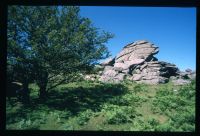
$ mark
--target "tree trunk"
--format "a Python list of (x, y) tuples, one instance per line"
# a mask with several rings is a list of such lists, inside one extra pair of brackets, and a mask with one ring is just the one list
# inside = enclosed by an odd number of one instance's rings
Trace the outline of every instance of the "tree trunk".
[(45, 99), (47, 95), (47, 91), (46, 88), (47, 84), (44, 83), (39, 86), (40, 90), (39, 91), (40, 93), (39, 98), (41, 99)]
[(24, 82), (23, 84), (22, 97), (22, 103), (25, 104), (30, 104), (30, 90), (28, 89), (28, 85), (29, 83), (28, 82)]
[(39, 98), (43, 100), (47, 97), (47, 89), (48, 77), (48, 73), (44, 73), (44, 74), (40, 80), (41, 80), (38, 85), (39, 85), (40, 90), (39, 91)]

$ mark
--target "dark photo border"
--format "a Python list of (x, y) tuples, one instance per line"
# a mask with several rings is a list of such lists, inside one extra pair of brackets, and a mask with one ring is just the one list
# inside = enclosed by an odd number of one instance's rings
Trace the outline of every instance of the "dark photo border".
[[(0, 11), (1, 16), (0, 29), (1, 36), (0, 55), (0, 80), (1, 78), (0, 85), (0, 96), (2, 96), (0, 99), (1, 102), (0, 107), (0, 136), (5, 136), (3, 135), (12, 136), (35, 136), (39, 135), (46, 136), (54, 136), (71, 135), (75, 136), (80, 135), (100, 135), (104, 136), (111, 135), (137, 135), (141, 136), (145, 135), (166, 136), (177, 136), (175, 135), (184, 136), (194, 136), (192, 135), (200, 136), (200, 111), (199, 113), (200, 107), (200, 97), (199, 78), (200, 68), (199, 70), (200, 58), (199, 54), (200, 48), (200, 5), (200, 0), (56, 0), (16, 0), (8, 0), (4, 2), (6, 3), (1, 4)], [(46, 131), (42, 130), (6, 130), (6, 72), (6, 67), (7, 45), (7, 10), (10, 5), (28, 5), (32, 6), (53, 5), (62, 5), (93, 6), (117, 6), (140, 7), (183, 7), (187, 8), (192, 7), (196, 7), (196, 21), (197, 19), (196, 26), (196, 77), (196, 127), (195, 132), (153, 132), (131, 131), (56, 131), (50, 130)]]

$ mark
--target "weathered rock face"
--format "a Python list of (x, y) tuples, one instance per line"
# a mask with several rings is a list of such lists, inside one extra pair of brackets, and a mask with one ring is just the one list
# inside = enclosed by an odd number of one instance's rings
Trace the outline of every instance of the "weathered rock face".
[[(172, 76), (176, 76), (177, 74), (178, 69), (175, 65), (168, 63), (160, 61), (149, 61), (151, 62), (146, 62), (142, 65), (136, 68), (132, 71), (132, 80), (147, 83), (154, 84), (161, 83), (165, 83), (167, 82), (169, 77)], [(141, 78), (138, 78), (139, 77)]]
[(107, 65), (104, 69), (104, 70), (101, 77), (99, 79), (100, 81), (107, 82), (114, 82), (112, 83), (117, 82), (123, 81), (125, 77), (125, 73), (119, 73), (119, 71), (116, 71), (114, 67), (108, 66)]
[[(107, 61), (101, 64), (105, 67), (99, 80), (103, 82), (118, 82), (122, 81), (127, 78), (127, 79), (135, 81), (141, 83), (155, 84), (164, 83), (168, 82), (168, 81), (170, 77), (180, 75), (180, 72), (176, 65), (162, 61), (158, 61), (158, 59), (153, 56), (159, 52), (159, 48), (157, 47), (153, 44), (145, 40), (140, 40), (142, 41), (137, 41), (132, 43), (125, 46), (122, 50), (115, 58), (106, 60)], [(188, 70), (186, 71), (190, 72), (192, 71)]]
[(153, 55), (158, 53), (158, 47), (156, 47), (152, 44), (148, 42), (143, 40), (144, 41), (137, 41), (133, 43), (129, 44), (123, 48), (123, 50), (116, 56), (115, 61), (114, 67), (120, 67), (120, 66), (125, 69), (129, 68), (130, 66), (140, 64), (144, 62), (147, 58)]

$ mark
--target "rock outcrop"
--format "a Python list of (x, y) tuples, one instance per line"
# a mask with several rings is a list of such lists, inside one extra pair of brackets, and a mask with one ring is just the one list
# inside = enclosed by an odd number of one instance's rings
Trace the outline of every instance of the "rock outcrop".
[[(178, 68), (173, 64), (168, 63), (161, 61), (149, 61), (151, 62), (146, 62), (142, 65), (138, 67), (132, 71), (132, 80), (140, 82), (148, 83), (150, 84), (165, 83), (169, 81), (167, 80), (171, 77), (169, 76), (176, 76), (177, 74)], [(141, 78), (138, 78), (139, 77)]]
[(173, 76), (170, 77), (171, 81), (176, 85), (182, 85), (191, 83), (191, 80), (195, 80), (196, 78), (196, 72), (191, 70), (192, 69), (186, 69), (184, 73), (184, 71), (181, 71), (177, 74), (179, 75), (175, 77)]
[[(105, 82), (120, 82), (126, 79), (132, 80), (140, 83), (155, 84), (164, 83), (168, 82), (168, 81), (170, 77), (174, 77), (181, 76), (179, 69), (173, 64), (162, 61), (158, 61), (158, 59), (153, 56), (159, 52), (159, 48), (153, 44), (145, 40), (140, 40), (142, 41), (137, 41), (132, 43), (125, 46), (120, 53), (116, 55), (116, 57), (112, 59), (112, 58), (107, 59), (106, 61), (101, 64), (105, 67), (99, 79), (100, 81)], [(188, 73), (192, 71), (188, 70), (186, 75), (189, 76)], [(194, 75), (190, 74), (191, 78)]]

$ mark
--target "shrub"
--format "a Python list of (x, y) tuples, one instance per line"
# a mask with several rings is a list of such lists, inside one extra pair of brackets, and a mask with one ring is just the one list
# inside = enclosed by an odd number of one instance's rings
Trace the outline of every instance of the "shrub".
[(87, 123), (87, 121), (95, 114), (92, 112), (93, 111), (89, 109), (85, 111), (80, 113), (78, 116), (77, 121), (79, 125), (83, 125)]
[(120, 96), (115, 96), (115, 97), (109, 100), (110, 105), (111, 104), (114, 104), (124, 106), (128, 106), (130, 103), (131, 102), (126, 99), (124, 99)]
[(129, 105), (133, 106), (135, 105), (136, 106), (140, 105), (140, 104), (145, 101), (145, 98), (140, 97), (134, 94), (127, 93), (124, 95), (120, 96), (116, 96), (108, 101), (110, 102), (108, 103), (121, 106), (131, 106)]
[(175, 130), (170, 123), (167, 123), (159, 125), (155, 128), (155, 131), (166, 131), (164, 132), (169, 131), (174, 131)]
[(194, 132), (195, 130), (195, 126), (193, 125), (189, 125), (191, 124), (184, 123), (181, 127), (182, 130), (188, 132)]
[(148, 120), (148, 123), (152, 126), (157, 126), (159, 123), (159, 121), (155, 120), (157, 119), (151, 118)]
[(184, 112), (182, 113), (178, 113), (173, 116), (171, 116), (171, 118), (174, 122), (174, 124), (178, 127), (185, 123), (193, 125), (195, 124), (195, 113), (193, 112)]
[(70, 123), (63, 124), (61, 127), (61, 129), (68, 130), (74, 130), (74, 128), (71, 123), (73, 122), (68, 122)]
[(156, 95), (157, 96), (153, 99), (153, 103), (152, 108), (154, 111), (162, 112), (170, 118), (170, 123), (161, 125), (160, 124), (157, 128), (156, 126), (156, 130), (161, 131), (194, 131), (195, 121), (195, 81), (194, 83), (187, 85), (182, 86), (179, 90), (178, 88), (178, 93), (179, 94), (175, 95), (172, 90), (168, 88), (167, 90), (162, 89), (162, 90), (157, 92)]
[(22, 120), (15, 124), (15, 129), (21, 129), (19, 130), (24, 129), (36, 130), (39, 129), (40, 121), (38, 120), (32, 121), (29, 119), (22, 119)]
[(182, 87), (181, 87), (179, 91), (181, 96), (184, 97), (189, 100), (194, 100), (195, 98), (195, 85), (193, 84), (189, 84), (191, 85), (186, 85)]
[(136, 116), (132, 115), (136, 112), (131, 108), (133, 107), (127, 106), (121, 106), (110, 104), (111, 105), (104, 104), (106, 105), (103, 105), (102, 111), (104, 114), (106, 118), (108, 124), (118, 124), (123, 123), (132, 122), (132, 119)]
[[(164, 111), (168, 110), (171, 111), (173, 108), (173, 110), (175, 109), (179, 109), (179, 110), (190, 105), (193, 106), (194, 106), (194, 101), (193, 97), (195, 96), (194, 93), (194, 89), (191, 88), (191, 86), (187, 86), (187, 85), (178, 90), (179, 94), (178, 95), (174, 95), (174, 93), (170, 90), (165, 90), (167, 91), (162, 90), (157, 92), (156, 95), (155, 99), (153, 101), (153, 106), (157, 106), (162, 110), (160, 111)], [(188, 90), (191, 90), (190, 95)]]

